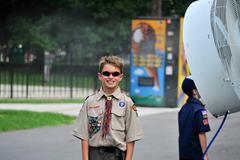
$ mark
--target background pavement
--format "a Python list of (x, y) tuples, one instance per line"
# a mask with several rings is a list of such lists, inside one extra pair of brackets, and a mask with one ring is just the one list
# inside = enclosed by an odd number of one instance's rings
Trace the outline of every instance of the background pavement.
[[(77, 160), (81, 160), (81, 144), (79, 140), (71, 135), (71, 130), (73, 129), (73, 125), (64, 125), (62, 126), (41, 128), (18, 131), (0, 133), (0, 160)], [(134, 160), (178, 160), (178, 136), (177, 117), (178, 109), (160, 108), (146, 108), (138, 107), (138, 110), (145, 134), (145, 139), (137, 142), (134, 154)], [(209, 154), (210, 160), (240, 160), (240, 155), (239, 149), (240, 147), (240, 136), (239, 132), (240, 128), (240, 113), (236, 113), (228, 116), (228, 117), (222, 130), (210, 149)], [(210, 115), (209, 117), (209, 121), (212, 130), (208, 135), (209, 142), (218, 128), (223, 118), (224, 117), (215, 118)], [(58, 107), (54, 109), (53, 105), (46, 104), (48, 105), (38, 105), (41, 106), (49, 106), (46, 108), (59, 112), (61, 105), (57, 104)], [(75, 106), (79, 109), (79, 103)], [(72, 108), (75, 105), (71, 104)]]
[[(68, 115), (77, 116), (82, 106), (82, 104), (74, 104), (70, 103), (72, 104), (0, 104), (0, 109), (6, 109), (21, 110), (25, 110), (41, 112), (51, 112), (60, 113)], [(138, 114), (141, 116), (156, 114), (161, 113), (165, 113), (173, 111), (179, 110), (179, 108), (162, 108), (144, 107), (138, 107)]]

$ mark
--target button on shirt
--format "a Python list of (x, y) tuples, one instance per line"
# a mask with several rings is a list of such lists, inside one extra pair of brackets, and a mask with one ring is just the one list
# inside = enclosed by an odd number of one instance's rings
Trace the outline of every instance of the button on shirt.
[(103, 119), (105, 111), (105, 97), (108, 96), (101, 88), (98, 92), (88, 97), (84, 103), (77, 119), (76, 125), (73, 131), (73, 135), (78, 138), (88, 140), (89, 142), (89, 146), (95, 147), (106, 146), (113, 146), (118, 148), (124, 151), (126, 150), (126, 142), (130, 142), (139, 140), (144, 137), (142, 128), (136, 111), (133, 106), (135, 105), (132, 100), (122, 92), (119, 87), (112, 95), (112, 106), (110, 128), (109, 133), (103, 137), (102, 132)]
[(188, 98), (187, 103), (183, 106), (179, 112), (178, 118), (179, 128), (179, 153), (181, 158), (186, 158), (200, 160), (202, 156), (203, 152), (200, 145), (198, 134), (210, 131), (210, 127), (208, 123), (208, 119), (207, 112), (202, 103), (197, 99), (193, 98)]

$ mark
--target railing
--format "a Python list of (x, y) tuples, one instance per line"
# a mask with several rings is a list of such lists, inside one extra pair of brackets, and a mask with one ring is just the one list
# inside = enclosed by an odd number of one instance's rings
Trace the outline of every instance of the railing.
[[(48, 68), (46, 66), (34, 64), (20, 64), (0, 63), (0, 98), (19, 98), (42, 99), (51, 99), (55, 98), (68, 99), (75, 99), (84, 98), (92, 93), (99, 88), (100, 84), (97, 75), (98, 66), (84, 66), (74, 65), (70, 66), (66, 65), (54, 65)], [(129, 89), (129, 68), (125, 68), (125, 75), (120, 85), (123, 90), (128, 91)]]

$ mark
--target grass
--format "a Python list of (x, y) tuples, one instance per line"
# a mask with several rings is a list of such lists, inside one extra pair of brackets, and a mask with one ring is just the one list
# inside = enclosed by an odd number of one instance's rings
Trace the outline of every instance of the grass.
[(0, 104), (13, 103), (20, 103), (35, 104), (45, 104), (60, 103), (60, 104), (63, 103), (83, 103), (84, 101), (84, 99), (19, 99), (13, 98), (15, 99), (6, 98), (4, 99), (0, 99)]
[(69, 116), (55, 113), (41, 112), (24, 111), (6, 110), (0, 110), (0, 132), (12, 131), (26, 129), (44, 127), (49, 126), (53, 126), (67, 124), (73, 124), (76, 118), (77, 117), (71, 116)]

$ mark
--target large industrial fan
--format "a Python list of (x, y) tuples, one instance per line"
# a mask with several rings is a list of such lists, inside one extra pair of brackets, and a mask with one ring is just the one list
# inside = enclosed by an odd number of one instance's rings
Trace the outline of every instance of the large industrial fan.
[(231, 113), (236, 112), (240, 110), (240, 0), (199, 0), (192, 3), (188, 8), (184, 17), (183, 36), (185, 52), (192, 76), (207, 108), (214, 116), (222, 116), (227, 110)]

